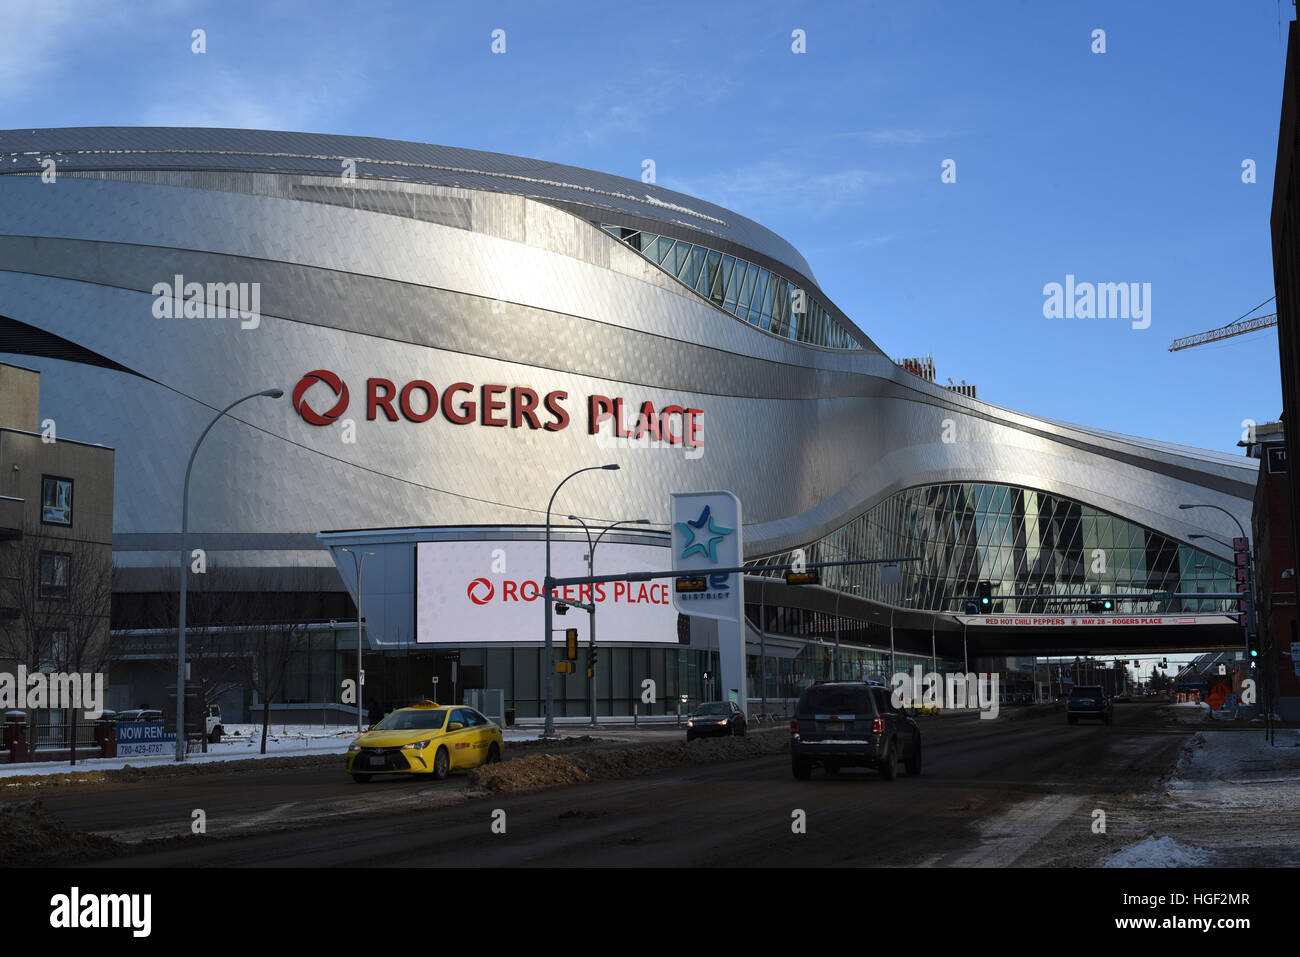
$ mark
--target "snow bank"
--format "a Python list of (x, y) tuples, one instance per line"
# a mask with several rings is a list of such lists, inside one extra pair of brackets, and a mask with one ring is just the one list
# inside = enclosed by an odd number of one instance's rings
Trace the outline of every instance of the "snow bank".
[(1119, 868), (1198, 867), (1211, 865), (1214, 853), (1184, 845), (1168, 837), (1155, 838), (1149, 837), (1114, 854), (1104, 863), (1104, 867)]

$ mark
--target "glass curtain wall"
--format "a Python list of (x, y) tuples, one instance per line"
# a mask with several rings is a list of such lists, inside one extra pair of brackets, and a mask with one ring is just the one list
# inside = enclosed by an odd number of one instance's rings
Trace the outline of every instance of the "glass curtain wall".
[[(898, 493), (804, 550), (808, 561), (919, 556), (921, 561), (902, 563), (900, 584), (883, 585), (880, 565), (822, 569), (822, 583), (866, 598), (908, 608), (962, 613), (962, 598), (975, 596), (980, 581), (992, 583), (993, 613), (1086, 614), (1089, 594), (1224, 593), (1236, 591), (1232, 565), (1201, 550), (1094, 507), (1040, 491), (988, 483), (959, 483), (911, 488)], [(1145, 599), (1118, 599), (1116, 614), (1235, 613), (1232, 599)]]
[(764, 330), (799, 341), (833, 348), (855, 350), (863, 348), (820, 302), (794, 284), (765, 268), (702, 246), (643, 231), (603, 224), (605, 230), (656, 264), (720, 308)]

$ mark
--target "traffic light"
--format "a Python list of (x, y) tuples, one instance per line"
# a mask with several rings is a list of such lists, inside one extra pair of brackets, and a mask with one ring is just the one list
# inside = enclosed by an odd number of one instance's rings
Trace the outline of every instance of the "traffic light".
[(785, 574), (786, 583), (791, 585), (812, 584), (820, 584), (820, 578), (819, 569), (813, 568), (807, 569), (797, 572), (793, 570), (788, 570)]
[(1110, 599), (1090, 599), (1087, 603), (1088, 611), (1093, 613), (1110, 612), (1114, 610), (1114, 602)]
[(587, 653), (587, 665), (586, 669), (588, 678), (593, 678), (597, 661), (597, 649), (593, 647), (589, 647)]
[(706, 591), (708, 587), (706, 576), (687, 576), (675, 578), (675, 591), (678, 593), (701, 592)]
[(566, 615), (569, 608), (569, 606), (563, 602), (557, 602), (554, 607), (554, 610), (557, 615)]
[(1252, 664), (1259, 658), (1259, 640), (1258, 635), (1247, 633), (1247, 645), (1248, 657)]
[(578, 630), (575, 628), (570, 628), (565, 631), (566, 647), (566, 658), (570, 661), (576, 661), (578, 654)]
[(980, 581), (977, 587), (977, 601), (980, 613), (989, 613), (992, 609), (992, 583), (987, 581)]

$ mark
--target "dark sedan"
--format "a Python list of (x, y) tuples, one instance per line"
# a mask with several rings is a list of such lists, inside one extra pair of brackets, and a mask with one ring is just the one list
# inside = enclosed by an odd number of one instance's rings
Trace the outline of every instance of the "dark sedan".
[(698, 737), (721, 736), (743, 736), (747, 729), (747, 722), (744, 714), (735, 703), (727, 702), (709, 702), (701, 704), (694, 713), (688, 716), (686, 738), (688, 742)]

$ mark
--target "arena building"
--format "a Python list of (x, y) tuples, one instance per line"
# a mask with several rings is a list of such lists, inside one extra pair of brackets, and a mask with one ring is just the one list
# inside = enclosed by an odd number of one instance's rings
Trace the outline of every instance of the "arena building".
[[(310, 638), (285, 695), (296, 708), (338, 714), (338, 684), (356, 669), (356, 586), (361, 582), (367, 693), (390, 701), (428, 692), (431, 680), (502, 690), (518, 715), (538, 714), (544, 682), (540, 609), (524, 625), (435, 616), (422, 632), (418, 605), (540, 579), (536, 543), (555, 487), (580, 467), (618, 464), (565, 483), (551, 515), (568, 566), (585, 570), (586, 535), (629, 520), (602, 540), (595, 573), (622, 571), (605, 560), (665, 567), (669, 492), (728, 488), (743, 501), (746, 561), (803, 552), (811, 560), (911, 557), (896, 579), (877, 564), (827, 569), (819, 586), (792, 587), (771, 576), (750, 577), (749, 699), (786, 698), (830, 671), (836, 634), (844, 675), (882, 672), (890, 665), (965, 665), (973, 654), (1015, 654), (1089, 609), (1087, 594), (1132, 595), (1116, 607), (1147, 633), (1119, 644), (1227, 646), (1240, 642), (1235, 600), (1150, 597), (1234, 592), (1232, 516), (1248, 523), (1258, 461), (1061, 423), (998, 407), (901, 369), (818, 285), (811, 266), (787, 241), (733, 211), (649, 183), (508, 155), (372, 138), (224, 129), (79, 128), (0, 132), (0, 354), (42, 373), (41, 413), (63, 434), (116, 449), (113, 551), (119, 572), (113, 628), (131, 685), (118, 687), (119, 702), (163, 694), (174, 627), (182, 484), (192, 446), (214, 415), (237, 399), (275, 387), (285, 396), (242, 401), (206, 436), (190, 484), (190, 546), (204, 549), (213, 633), (242, 624), (233, 595), (275, 594), (276, 615), (309, 623)], [(716, 650), (708, 627), (664, 615), (601, 630), (595, 682), (600, 713), (628, 713), (647, 676), (659, 682), (655, 713), (710, 695)], [(588, 713), (582, 670), (557, 682), (557, 714)], [(989, 581), (1006, 628), (963, 614), (980, 581)]]

